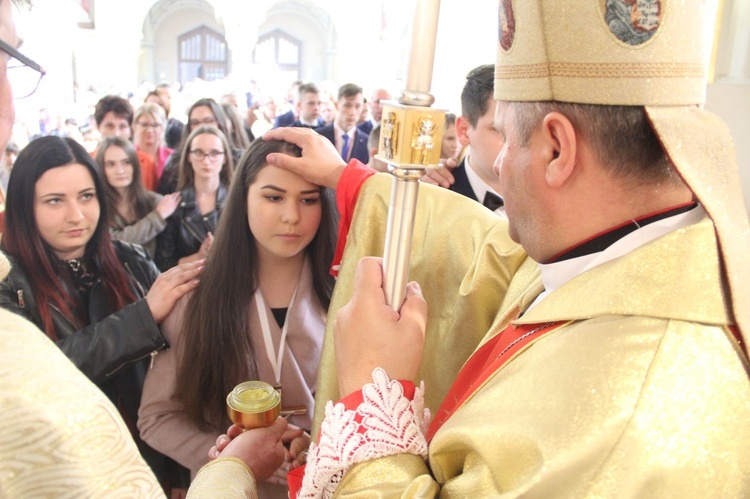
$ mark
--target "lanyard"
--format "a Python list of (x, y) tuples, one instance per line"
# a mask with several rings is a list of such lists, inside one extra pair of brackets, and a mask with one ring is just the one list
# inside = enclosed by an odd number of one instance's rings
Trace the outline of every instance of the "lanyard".
[(282, 331), (278, 353), (276, 353), (273, 343), (265, 303), (259, 286), (255, 293), (255, 299), (264, 341), (267, 356), (274, 372), (275, 382), (277, 389), (281, 384), (281, 369), (283, 361), (284, 347), (286, 339), (291, 311), (294, 303), (299, 285), (299, 281), (288, 306), (287, 312), (287, 316), (282, 327)]

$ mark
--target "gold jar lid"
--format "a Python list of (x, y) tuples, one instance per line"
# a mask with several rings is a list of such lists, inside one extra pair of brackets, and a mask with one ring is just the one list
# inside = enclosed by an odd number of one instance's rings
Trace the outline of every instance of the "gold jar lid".
[(246, 429), (250, 429), (267, 426), (273, 423), (279, 415), (281, 398), (279, 392), (269, 384), (261, 381), (247, 381), (237, 385), (227, 396), (227, 409), (230, 419), (236, 424)]

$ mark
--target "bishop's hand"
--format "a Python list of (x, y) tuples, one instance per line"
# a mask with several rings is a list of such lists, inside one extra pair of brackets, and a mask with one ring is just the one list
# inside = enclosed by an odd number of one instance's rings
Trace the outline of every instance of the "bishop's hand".
[(302, 157), (298, 158), (282, 153), (270, 153), (267, 158), (268, 163), (288, 170), (297, 174), (312, 183), (330, 188), (335, 190), (346, 163), (341, 157), (335, 146), (325, 137), (310, 129), (302, 127), (281, 127), (266, 132), (263, 136), (263, 140), (282, 140), (296, 145), (302, 149)]
[(340, 395), (345, 396), (372, 382), (372, 371), (378, 367), (383, 368), (390, 378), (415, 381), (422, 354), (427, 316), (427, 306), (417, 282), (411, 282), (407, 287), (406, 298), (400, 312), (395, 312), (386, 302), (383, 286), (382, 258), (366, 257), (358, 262), (353, 295), (349, 303), (339, 311), (334, 330), (335, 356)]

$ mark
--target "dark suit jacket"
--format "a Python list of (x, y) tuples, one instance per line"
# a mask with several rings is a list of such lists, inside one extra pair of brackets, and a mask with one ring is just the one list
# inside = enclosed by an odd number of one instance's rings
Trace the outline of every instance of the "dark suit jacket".
[[(356, 158), (364, 164), (367, 164), (369, 160), (369, 151), (367, 145), (368, 139), (368, 135), (358, 129), (357, 129), (355, 133), (354, 141), (353, 141), (350, 158)], [(332, 124), (317, 128), (314, 130), (324, 136), (335, 145), (336, 143), (334, 135), (334, 125)]]
[(372, 120), (368, 119), (368, 120), (364, 122), (357, 125), (357, 128), (363, 132), (369, 135), (371, 132), (374, 126)]
[(317, 118), (316, 123), (316, 124), (312, 126), (304, 124), (303, 125), (299, 119), (295, 120), (291, 125), (288, 126), (295, 127), (300, 127), (313, 128), (313, 129), (321, 127), (325, 125), (325, 124), (322, 118)]
[(291, 110), (287, 112), (276, 117), (274, 124), (274, 128), (290, 126), (294, 123), (295, 119), (296, 119), (294, 114)]
[(452, 173), (454, 177), (455, 182), (450, 186), (449, 190), (456, 192), (476, 201), (479, 201), (476, 196), (470, 183), (466, 171), (465, 157)]

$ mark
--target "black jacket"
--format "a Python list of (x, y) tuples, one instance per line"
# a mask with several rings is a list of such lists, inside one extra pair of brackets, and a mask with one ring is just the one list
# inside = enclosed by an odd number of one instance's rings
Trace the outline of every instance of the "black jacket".
[(227, 192), (227, 187), (220, 183), (218, 190), (215, 209), (210, 214), (202, 215), (196, 201), (195, 190), (189, 187), (180, 191), (181, 201), (179, 206), (171, 216), (167, 218), (166, 228), (157, 236), (156, 243), (155, 263), (161, 271), (165, 271), (177, 265), (180, 258), (191, 255), (199, 251), (201, 245), (206, 238), (208, 232), (215, 234), (219, 218), (226, 202)]
[[(106, 394), (119, 410), (129, 427), (138, 447), (146, 461), (162, 483), (179, 484), (179, 476), (184, 475), (184, 483), (188, 483), (186, 472), (166, 457), (156, 452), (140, 440), (135, 427), (145, 376), (150, 364), (150, 355), (168, 346), (145, 301), (145, 296), (160, 272), (140, 246), (120, 241), (113, 241), (116, 254), (128, 273), (138, 300), (111, 314), (101, 282), (96, 282), (91, 289), (88, 307), (90, 325), (78, 330), (55, 307), (51, 307), (52, 320), (58, 340), (57, 345), (70, 360)], [(11, 260), (12, 267), (10, 272), (0, 285), (0, 307), (23, 316), (43, 330), (43, 326), (26, 272)]]
[[(127, 365), (166, 347), (166, 342), (152, 316), (144, 297), (160, 273), (140, 246), (120, 241), (113, 241), (117, 255), (132, 279), (134, 291), (140, 299), (111, 314), (101, 282), (95, 283), (90, 291), (89, 310), (90, 325), (78, 330), (52, 305), (51, 314), (57, 338), (57, 345), (76, 366), (95, 383), (101, 384)], [(5, 280), (0, 285), (0, 307), (23, 316), (43, 330), (43, 325), (35, 302), (30, 283), (24, 269), (11, 260), (12, 268)]]

